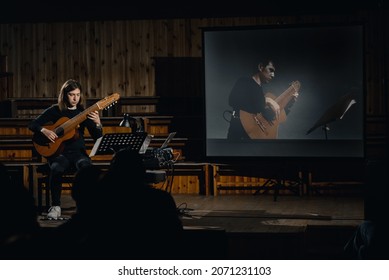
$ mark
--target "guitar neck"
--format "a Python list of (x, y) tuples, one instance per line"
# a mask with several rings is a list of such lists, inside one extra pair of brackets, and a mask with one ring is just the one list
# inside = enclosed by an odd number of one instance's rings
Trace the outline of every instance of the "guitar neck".
[(56, 128), (61, 130), (66, 134), (70, 131), (74, 129), (82, 122), (86, 119), (88, 114), (94, 111), (96, 111), (101, 110), (96, 102), (95, 104), (89, 107), (83, 111), (81, 112), (71, 119), (70, 119), (58, 127), (59, 128)]

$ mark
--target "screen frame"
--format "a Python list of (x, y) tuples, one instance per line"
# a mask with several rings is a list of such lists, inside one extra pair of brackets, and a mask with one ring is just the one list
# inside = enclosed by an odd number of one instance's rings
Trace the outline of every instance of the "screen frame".
[[(356, 22), (355, 23), (339, 24), (341, 23), (331, 24), (291, 24), (285, 25), (247, 26), (207, 27), (202, 29), (203, 55), (203, 63), (204, 111), (204, 136), (203, 159), (209, 162), (232, 163), (245, 162), (252, 163), (265, 161), (270, 162), (288, 161), (291, 162), (311, 160), (320, 160), (326, 162), (336, 160), (341, 162), (351, 160), (360, 160), (364, 161), (366, 156), (366, 146), (365, 131), (366, 119), (365, 115), (366, 93), (365, 62), (365, 27), (363, 22)], [(283, 31), (316, 30), (330, 30), (340, 28), (356, 28), (361, 34), (360, 49), (361, 53), (360, 64), (361, 69), (360, 78), (361, 78), (358, 98), (358, 112), (360, 120), (359, 128), (360, 132), (357, 146), (358, 154), (350, 154), (344, 153), (338, 156), (334, 150), (329, 153), (316, 154), (312, 155), (297, 152), (281, 153), (267, 153), (259, 154), (253, 153), (249, 155), (246, 153), (240, 154), (235, 152), (230, 154), (211, 153), (209, 149), (211, 145), (220, 145), (220, 143), (209, 143), (209, 138), (208, 134), (209, 126), (207, 112), (209, 105), (207, 99), (207, 64), (206, 41), (205, 37), (207, 32), (234, 32), (241, 31), (250, 33), (252, 31), (262, 32), (263, 31), (270, 32), (274, 31), (279, 32)], [(286, 146), (288, 150), (288, 144), (294, 144), (290, 147), (297, 147), (307, 144), (312, 144), (310, 139), (305, 143), (300, 139), (279, 139), (275, 140), (253, 140), (257, 142), (265, 143), (270, 146), (274, 141), (276, 146)], [(342, 142), (342, 139), (330, 139), (331, 143)], [(318, 127), (314, 129), (316, 134), (323, 128)], [(312, 122), (312, 127), (315, 123), (316, 122)], [(347, 148), (347, 142), (344, 146)], [(345, 139), (346, 142), (351, 140)]]

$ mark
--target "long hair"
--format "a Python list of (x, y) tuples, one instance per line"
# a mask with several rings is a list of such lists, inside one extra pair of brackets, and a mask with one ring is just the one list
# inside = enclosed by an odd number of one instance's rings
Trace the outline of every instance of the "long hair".
[(81, 110), (85, 108), (84, 104), (84, 100), (82, 92), (82, 88), (81, 84), (77, 81), (73, 79), (68, 79), (62, 86), (59, 93), (58, 100), (58, 104), (59, 108), (61, 111), (65, 111), (70, 105), (67, 96), (68, 93), (76, 89), (80, 89), (80, 100), (76, 107)]

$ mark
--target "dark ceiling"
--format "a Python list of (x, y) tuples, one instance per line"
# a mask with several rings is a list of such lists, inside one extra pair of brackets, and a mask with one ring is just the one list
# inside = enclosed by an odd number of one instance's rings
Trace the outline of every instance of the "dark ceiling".
[(100, 20), (152, 19), (181, 18), (235, 17), (277, 15), (331, 14), (350, 14), (361, 10), (384, 9), (384, 0), (331, 0), (321, 1), (296, 0), (292, 1), (284, 0), (271, 0), (267, 1), (257, 0), (231, 0), (227, 3), (220, 1), (173, 1), (155, 1), (155, 3), (148, 1), (131, 1), (127, 2), (112, 0), (105, 3), (98, 3), (90, 1), (34, 1), (26, 2), (16, 0), (7, 4), (1, 8), (0, 23), (27, 22), (46, 22)]

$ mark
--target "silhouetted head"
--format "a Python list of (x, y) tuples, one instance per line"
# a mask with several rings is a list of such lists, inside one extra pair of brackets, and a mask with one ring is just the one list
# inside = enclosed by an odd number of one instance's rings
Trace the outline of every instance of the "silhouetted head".
[(89, 165), (84, 167), (77, 171), (75, 175), (72, 187), (72, 198), (76, 201), (78, 209), (84, 205), (88, 206), (94, 201), (95, 197), (93, 194), (99, 191), (98, 186), (99, 186), (99, 182), (102, 172), (97, 166), (93, 165)]
[(116, 180), (120, 178), (129, 180), (132, 182), (144, 182), (146, 178), (146, 172), (141, 155), (136, 151), (128, 149), (123, 149), (117, 152), (116, 152), (112, 160), (110, 165), (109, 174), (113, 175)]

